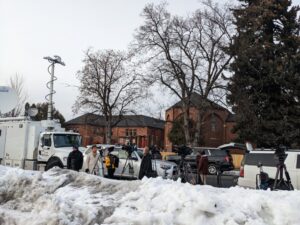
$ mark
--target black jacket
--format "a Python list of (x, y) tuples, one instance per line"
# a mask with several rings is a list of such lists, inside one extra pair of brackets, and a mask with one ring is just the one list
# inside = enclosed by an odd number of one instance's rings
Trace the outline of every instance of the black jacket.
[(73, 170), (78, 171), (82, 168), (83, 162), (83, 157), (82, 153), (78, 150), (73, 150), (69, 155), (67, 161), (67, 168)]
[(140, 168), (139, 175), (139, 179), (141, 179), (145, 176), (149, 177), (151, 176), (153, 171), (152, 170), (152, 162), (151, 155), (149, 154), (143, 156)]

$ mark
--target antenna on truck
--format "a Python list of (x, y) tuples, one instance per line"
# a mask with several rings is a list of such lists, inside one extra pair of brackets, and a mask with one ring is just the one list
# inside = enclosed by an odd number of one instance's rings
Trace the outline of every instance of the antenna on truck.
[[(60, 56), (54, 55), (54, 58), (49, 57), (49, 56), (43, 58), (47, 60), (50, 64), (48, 68), (48, 71), (51, 76), (51, 77), (50, 81), (46, 85), (49, 90), (49, 94), (44, 98), (48, 101), (48, 109), (47, 116), (47, 120), (52, 120), (53, 102), (53, 94), (55, 94), (56, 93), (53, 88), (54, 81), (58, 79), (54, 76), (54, 70), (55, 64), (61, 64), (62, 66), (66, 66), (65, 65), (64, 61), (63, 63)], [(51, 68), (51, 73), (50, 70), (50, 66)]]

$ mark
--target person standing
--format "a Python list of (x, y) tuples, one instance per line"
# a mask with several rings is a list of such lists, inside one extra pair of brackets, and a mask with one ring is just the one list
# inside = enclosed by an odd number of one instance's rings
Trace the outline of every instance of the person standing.
[(88, 154), (87, 159), (87, 167), (86, 172), (95, 175), (99, 175), (99, 163), (100, 155), (97, 151), (97, 147), (95, 145), (93, 146), (92, 147), (92, 151)]
[(152, 159), (151, 155), (149, 151), (149, 147), (146, 146), (144, 149), (144, 153), (140, 167), (139, 176), (138, 178), (141, 179), (145, 176), (148, 177), (152, 177), (153, 172), (152, 167)]
[(67, 159), (67, 168), (79, 172), (79, 171), (82, 167), (83, 163), (83, 155), (79, 150), (77, 146), (73, 146), (73, 151), (71, 152), (70, 153)]
[(109, 178), (114, 178), (115, 169), (118, 167), (119, 162), (119, 158), (116, 156), (110, 153), (114, 150), (114, 147), (113, 146), (108, 148), (108, 153), (106, 157), (105, 158), (105, 164), (107, 169), (108, 177)]
[(201, 178), (201, 181), (198, 183), (205, 185), (207, 180), (208, 168), (208, 159), (207, 155), (206, 155), (204, 150), (202, 150), (200, 155), (197, 156), (197, 173), (199, 178)]

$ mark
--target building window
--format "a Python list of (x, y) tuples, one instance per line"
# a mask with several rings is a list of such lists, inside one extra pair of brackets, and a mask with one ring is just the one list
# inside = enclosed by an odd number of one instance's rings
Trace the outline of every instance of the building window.
[(212, 132), (216, 132), (216, 118), (215, 114), (212, 114), (211, 119), (211, 130)]
[(137, 130), (135, 129), (126, 129), (126, 137), (135, 137), (137, 134)]

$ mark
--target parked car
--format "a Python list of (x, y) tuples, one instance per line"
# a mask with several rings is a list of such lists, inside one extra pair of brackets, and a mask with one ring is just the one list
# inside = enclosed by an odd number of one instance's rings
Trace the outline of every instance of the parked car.
[[(192, 169), (195, 174), (197, 170), (196, 160), (197, 154), (204, 150), (206, 155), (208, 156), (209, 165), (208, 166), (208, 170), (209, 174), (214, 175), (217, 173), (218, 165), (220, 165), (222, 171), (226, 171), (233, 170), (234, 168), (232, 161), (232, 157), (228, 153), (227, 151), (216, 148), (204, 147), (192, 147), (193, 151), (192, 154), (188, 155), (185, 157), (186, 161), (190, 164)], [(180, 161), (180, 156), (168, 156), (167, 159), (169, 161), (176, 162), (178, 165)]]
[[(274, 181), (276, 175), (278, 160), (275, 156), (274, 151), (270, 150), (260, 150), (256, 149), (256, 150), (251, 151), (245, 155), (242, 165), (240, 169), (240, 175), (238, 179), (238, 185), (243, 187), (256, 188), (256, 176), (259, 172), (258, 164), (261, 163), (263, 167), (264, 172), (268, 173), (270, 179)], [(286, 152), (287, 156), (285, 160), (285, 164), (290, 176), (292, 184), (295, 189), (300, 189), (300, 150), (288, 150)]]
[[(131, 157), (128, 157), (128, 153), (123, 148), (122, 150), (122, 146), (114, 146), (114, 151), (110, 153), (116, 155), (119, 159), (119, 164), (118, 168), (116, 168), (114, 175), (117, 177), (133, 179), (137, 179), (139, 174), (140, 167), (143, 155), (143, 149), (139, 148), (136, 150), (132, 152)], [(177, 178), (177, 167), (176, 163), (161, 160), (155, 159), (156, 160), (152, 160), (152, 166), (153, 170), (156, 170), (158, 175), (164, 178), (173, 179)], [(85, 156), (91, 152), (91, 146), (89, 146), (85, 152)], [(107, 171), (105, 167), (104, 168), (104, 175), (107, 175)], [(103, 154), (106, 155), (108, 151), (104, 151)], [(111, 146), (111, 145), (107, 146), (103, 146), (107, 148)], [(101, 147), (100, 144), (99, 147)], [(86, 161), (85, 164), (86, 166)]]

